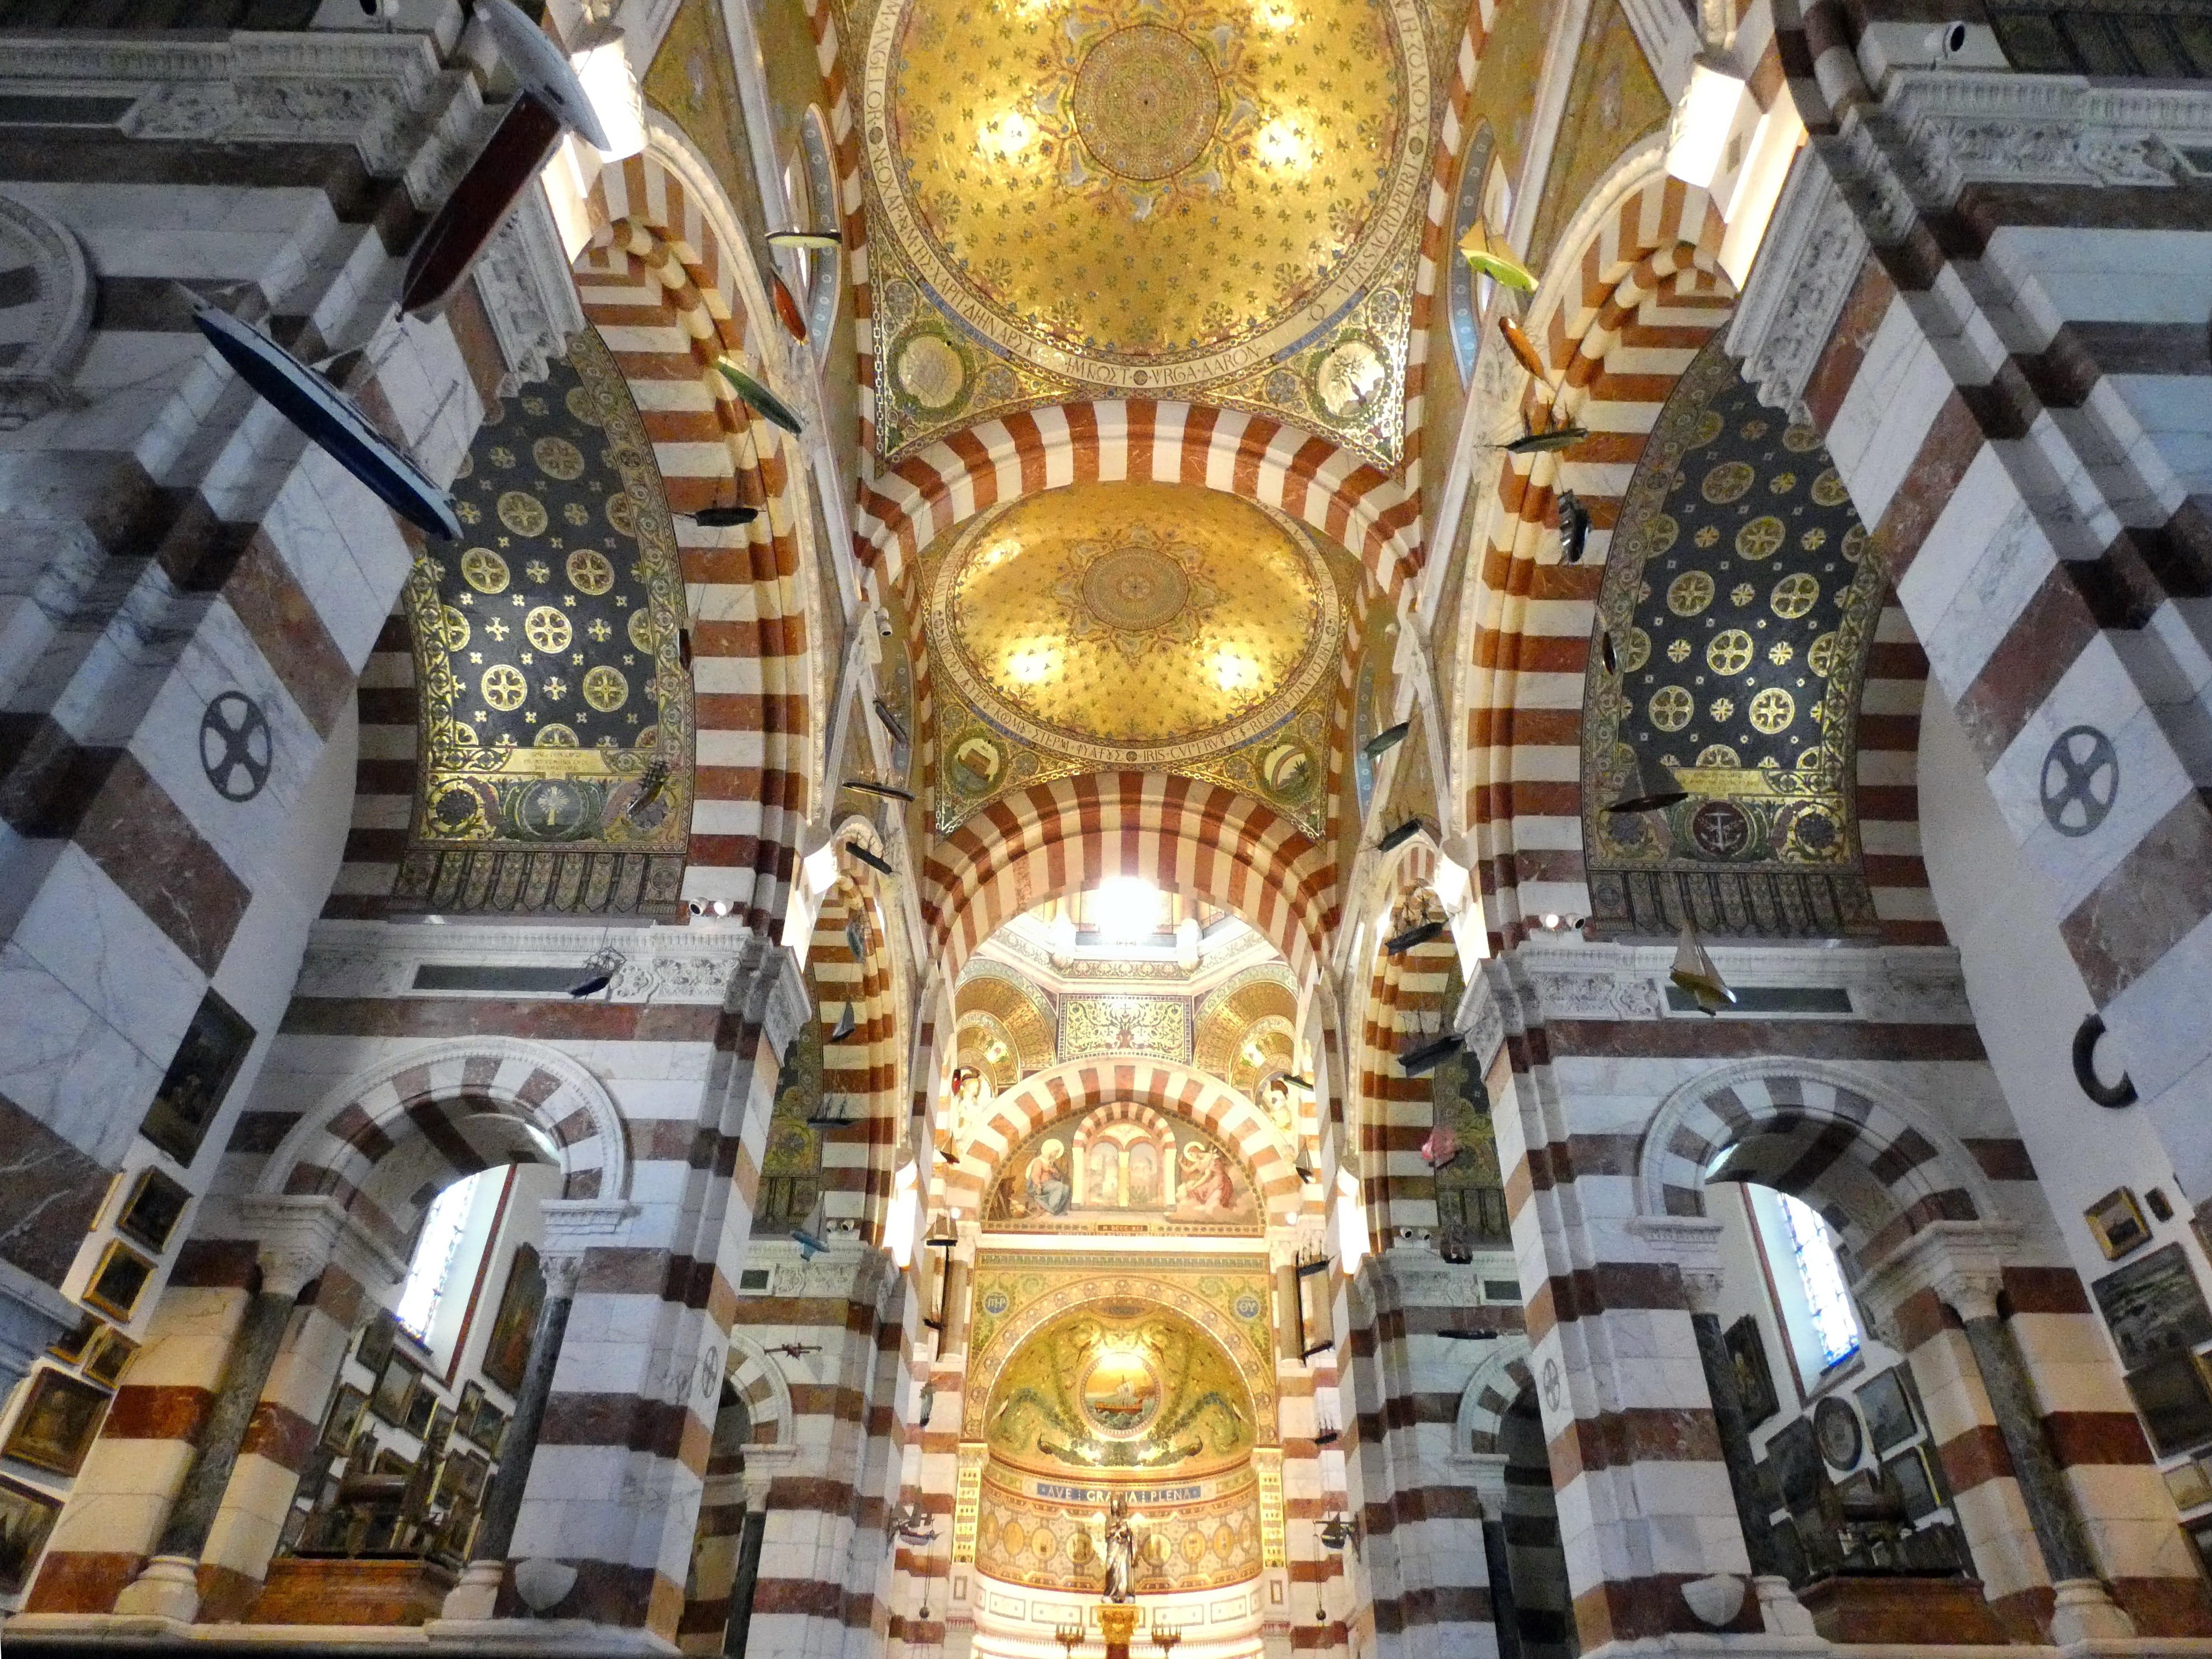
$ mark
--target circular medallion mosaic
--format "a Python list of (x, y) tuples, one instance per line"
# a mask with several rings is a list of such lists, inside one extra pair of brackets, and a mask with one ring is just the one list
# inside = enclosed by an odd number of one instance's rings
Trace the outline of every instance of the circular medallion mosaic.
[(1198, 159), (1212, 139), (1221, 115), (1219, 87), (1205, 51), (1196, 42), (1173, 29), (1145, 23), (1117, 31), (1093, 47), (1075, 76), (1073, 111), (1076, 130), (1097, 161), (1110, 171), (1139, 180), (1156, 180), (1181, 171)]
[[(965, 8), (950, 0), (896, 0), (878, 9), (865, 51), (865, 161), (902, 260), (926, 289), (989, 346), (1057, 374), (1128, 388), (1196, 383), (1252, 368), (1303, 342), (1380, 285), (1418, 228), (1429, 182), (1432, 91), (1424, 10), (1414, 0), (1272, 0), (1256, 8), (1224, 0), (1098, 0)], [(933, 352), (908, 365), (901, 349), (885, 365), (915, 399), (945, 378)], [(1376, 394), (1364, 364), (1346, 362), (1329, 381), (1336, 401), (1355, 404)]]
[[(931, 576), (927, 625), (932, 653), (951, 684), (991, 725), (1023, 743), (1103, 764), (1184, 762), (1245, 743), (1284, 721), (1330, 669), (1341, 629), (1340, 601), (1328, 570), (1297, 528), (1253, 503), (1221, 492), (1151, 483), (1087, 484), (1044, 492), (970, 521)], [(971, 793), (994, 787), (1005, 757), (993, 748), (971, 757), (959, 786)], [(1294, 787), (1296, 754), (1283, 759), (1281, 789)]]

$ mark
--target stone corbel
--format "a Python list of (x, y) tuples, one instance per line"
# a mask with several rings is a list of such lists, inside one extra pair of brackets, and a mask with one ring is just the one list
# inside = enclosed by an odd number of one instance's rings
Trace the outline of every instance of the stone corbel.
[(1630, 1218), (1626, 1230), (1649, 1245), (1654, 1260), (1675, 1263), (1680, 1273), (1691, 1314), (1716, 1314), (1724, 1276), (1721, 1259), (1722, 1221), (1704, 1217), (1644, 1215)]
[(586, 1252), (592, 1247), (618, 1243), (641, 1210), (637, 1204), (621, 1200), (547, 1199), (541, 1205), (544, 1232), (540, 1257), (550, 1297), (573, 1297)]
[(265, 1291), (295, 1296), (329, 1265), (335, 1263), (374, 1295), (388, 1295), (404, 1281), (409, 1264), (379, 1241), (335, 1200), (325, 1195), (249, 1195), (238, 1200), (238, 1213), (254, 1235)]
[(526, 191), (516, 210), (486, 246), (472, 274), (507, 371), (496, 388), (501, 397), (512, 397), (524, 383), (545, 380), (551, 360), (566, 356), (568, 337), (584, 328), (586, 320), (542, 187)]
[(1463, 1036), (1465, 1052), (1474, 1065), (1477, 1076), (1486, 1077), (1509, 1031), (1503, 985), (1492, 970), (1499, 965), (1494, 961), (1480, 963), (1480, 971), (1470, 976), (1467, 990), (1455, 1013), (1454, 1028)]
[(1808, 420), (1802, 396), (1869, 249), (1867, 239), (1823, 158), (1808, 149), (1797, 155), (1726, 337), (1725, 349), (1739, 362), (1762, 402), (1801, 421)]
[(763, 1031), (780, 1063), (811, 1011), (801, 969), (795, 955), (787, 948), (756, 939), (748, 942), (744, 958), (732, 977), (725, 1008), (738, 1013), (746, 1024)]
[(1917, 1291), (1929, 1290), (1963, 1320), (1995, 1316), (2002, 1285), (2002, 1261), (2018, 1243), (2018, 1230), (2009, 1224), (1939, 1220), (1916, 1232), (1869, 1271), (1854, 1290), (1873, 1323), (1893, 1323), (1896, 1310)]

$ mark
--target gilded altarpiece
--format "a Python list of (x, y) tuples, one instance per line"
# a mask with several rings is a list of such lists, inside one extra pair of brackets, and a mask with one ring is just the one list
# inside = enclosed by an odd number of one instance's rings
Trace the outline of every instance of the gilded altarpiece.
[(1139, 1594), (1212, 1588), (1248, 1581), (1279, 1553), (1283, 1526), (1267, 1268), (1264, 1257), (1156, 1257), (1133, 1271), (1127, 1260), (1094, 1255), (990, 1255), (977, 1269), (955, 1519), (955, 1553), (1004, 1581), (1080, 1594), (1101, 1589), (1100, 1525), (1106, 1505), (1118, 1493), (1133, 1508), (1139, 1540), (1135, 1588)]
[(418, 558), (405, 589), (419, 694), (419, 791), (393, 899), (398, 906), (446, 912), (678, 913), (692, 806), (693, 701), (683, 654), (684, 601), (674, 532), (649, 441), (617, 365), (593, 330), (575, 334), (546, 379), (492, 406), (453, 485), (463, 544)]

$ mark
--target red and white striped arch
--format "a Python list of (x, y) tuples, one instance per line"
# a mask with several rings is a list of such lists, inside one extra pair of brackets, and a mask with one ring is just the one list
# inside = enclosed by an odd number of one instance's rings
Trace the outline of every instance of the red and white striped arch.
[[(1406, 1076), (1397, 1054), (1441, 1030), (1454, 1012), (1444, 1007), (1444, 994), (1458, 952), (1449, 927), (1444, 934), (1394, 956), (1376, 946), (1359, 1030), (1358, 1141), (1367, 1179), (1364, 1192), (1370, 1224), (1380, 1237), (1400, 1227), (1433, 1228), (1437, 1224), (1433, 1172), (1420, 1155), (1420, 1146), (1435, 1121), (1429, 1079)], [(1425, 921), (1445, 919), (1446, 912), (1431, 888), (1437, 854), (1424, 839), (1408, 845), (1392, 875), (1390, 901), (1378, 914), (1377, 927), (1383, 940)]]
[(679, 519), (676, 526), (691, 626), (697, 723), (696, 796), (684, 894), (702, 900), (726, 899), (758, 930), (781, 927), (807, 799), (807, 652), (811, 636), (800, 576), (801, 465), (787, 459), (777, 432), (742, 404), (712, 364), (724, 352), (757, 363), (781, 349), (766, 320), (761, 280), (742, 247), (728, 246), (715, 221), (732, 219), (726, 204), (703, 204), (671, 161), (651, 149), (603, 171), (588, 202), (596, 234), (575, 264), (583, 310), (620, 363), (652, 441), (672, 513), (736, 501), (767, 509), (749, 526), (709, 531)]
[(1009, 1155), (1039, 1129), (1092, 1107), (1128, 1102), (1194, 1123), (1215, 1136), (1243, 1162), (1256, 1183), (1267, 1218), (1286, 1224), (1293, 1218), (1304, 1188), (1294, 1168), (1296, 1153), (1250, 1099), (1218, 1079), (1165, 1060), (1119, 1058), (1067, 1061), (1032, 1074), (992, 1102), (988, 1120), (952, 1148), (963, 1159), (958, 1166), (942, 1166), (945, 1194), (962, 1208), (977, 1209)]
[(862, 487), (858, 532), (861, 556), (893, 584), (935, 537), (990, 507), (1046, 489), (1082, 483), (1146, 480), (1220, 489), (1272, 506), (1338, 542), (1356, 555), (1380, 588), (1392, 594), (1419, 566), (1419, 499), (1399, 481), (1326, 439), (1261, 415), (1174, 403), (1132, 399), (1089, 402), (1040, 409), (984, 421), (917, 453)]
[(1317, 960), (1336, 919), (1334, 861), (1292, 822), (1248, 796), (1201, 781), (1154, 774), (1108, 772), (1036, 784), (994, 802), (933, 846), (923, 874), (923, 913), (932, 951), (947, 982), (954, 982), (969, 955), (1001, 925), (1039, 903), (1117, 876), (1140, 876), (1164, 889), (1206, 899), (1233, 912), (1270, 940), (1300, 980)]
[[(1661, 147), (1648, 141), (1603, 179), (1571, 222), (1525, 325), (1558, 392), (1552, 416), (1583, 423), (1591, 436), (1564, 453), (1503, 459), (1496, 487), (1497, 508), (1480, 524), (1465, 739), (1466, 810), (1493, 949), (1525, 937), (1537, 914), (1585, 915), (1589, 908), (1581, 842), (1581, 713), (1595, 609), (1617, 514), (1646, 440), (1679, 376), (1732, 313), (1735, 294), (1717, 258), (1725, 225), (1706, 194), (1665, 174)], [(1924, 659), (1893, 599), (1880, 618), (1863, 694), (1857, 763), (1860, 825), (1868, 876), (1886, 936), (1900, 944), (1942, 942), (1919, 854), (1913, 769)], [(1556, 494), (1568, 488), (1589, 512), (1593, 526), (1583, 563), (1560, 563), (1554, 526)], [(1525, 407), (1534, 416), (1545, 395), (1532, 386)]]

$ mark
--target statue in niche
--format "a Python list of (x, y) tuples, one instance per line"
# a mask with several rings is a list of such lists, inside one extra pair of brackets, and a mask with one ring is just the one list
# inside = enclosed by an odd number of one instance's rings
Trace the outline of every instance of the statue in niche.
[(1112, 1495), (1104, 1519), (1104, 1536), (1101, 1553), (1105, 1566), (1104, 1599), (1112, 1603), (1125, 1603), (1133, 1599), (1133, 1576), (1137, 1547), (1134, 1527), (1127, 1494), (1117, 1492)]
[(993, 1095), (990, 1085), (979, 1068), (962, 1066), (951, 1073), (951, 1108), (950, 1115), (950, 1133), (957, 1142), (970, 1136), (983, 1125)]
[(1262, 1093), (1262, 1101), (1266, 1110), (1279, 1133), (1287, 1139), (1292, 1138), (1295, 1131), (1295, 1116), (1290, 1086), (1286, 1078), (1279, 1074), (1269, 1079)]
[(1073, 1193), (1065, 1161), (1066, 1149), (1061, 1140), (1052, 1139), (1045, 1141), (1028, 1169), (1025, 1191), (1030, 1207), (1056, 1216), (1066, 1213)]

